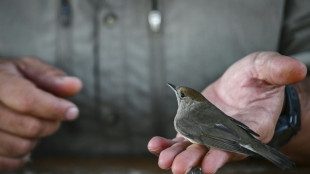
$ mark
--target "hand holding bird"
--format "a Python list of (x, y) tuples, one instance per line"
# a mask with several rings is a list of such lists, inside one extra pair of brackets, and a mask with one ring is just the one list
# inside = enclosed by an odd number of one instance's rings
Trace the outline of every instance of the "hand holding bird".
[[(284, 94), (284, 85), (295, 83), (302, 80), (305, 76), (306, 72), (305, 66), (297, 60), (271, 52), (253, 53), (252, 54), (238, 61), (227, 70), (220, 79), (215, 82), (205, 89), (202, 93), (210, 102), (216, 106), (226, 114), (232, 117), (246, 125), (255, 132), (260, 135), (258, 139), (264, 143), (268, 143), (272, 138), (275, 126), (283, 106)], [(178, 135), (176, 139), (170, 140), (160, 137), (154, 137), (149, 143), (148, 149), (153, 153), (159, 155), (159, 166), (164, 169), (171, 168), (174, 174), (183, 173), (196, 166), (201, 165), (202, 169), (204, 173), (214, 173), (227, 162), (233, 160), (239, 160), (245, 158), (246, 156), (213, 148), (207, 151), (205, 147), (197, 144), (193, 144)]]

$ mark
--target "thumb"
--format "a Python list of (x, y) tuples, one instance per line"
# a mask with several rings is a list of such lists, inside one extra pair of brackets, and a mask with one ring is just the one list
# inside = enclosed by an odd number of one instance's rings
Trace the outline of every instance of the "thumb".
[(78, 78), (74, 77), (67, 76), (64, 72), (49, 65), (38, 59), (31, 57), (24, 57), (26, 58), (19, 59), (15, 61), (15, 63), (19, 70), (24, 76), (30, 80), (38, 87), (42, 89), (52, 93), (58, 96), (65, 97), (71, 96), (77, 93), (81, 90), (82, 86), (82, 83)]
[(255, 69), (258, 76), (258, 79), (263, 80), (270, 84), (277, 85), (284, 85), (296, 83), (303, 80), (305, 78), (307, 71), (305, 64), (293, 58), (286, 56), (284, 56), (274, 52), (261, 52), (259, 53), (254, 53), (254, 69)]

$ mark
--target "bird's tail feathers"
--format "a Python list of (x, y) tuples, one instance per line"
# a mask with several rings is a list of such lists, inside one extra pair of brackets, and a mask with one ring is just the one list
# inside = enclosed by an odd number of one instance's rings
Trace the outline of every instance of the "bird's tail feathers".
[(263, 144), (264, 146), (265, 152), (259, 153), (257, 154), (267, 159), (276, 165), (280, 168), (284, 170), (286, 169), (290, 169), (294, 167), (295, 167), (295, 162), (290, 159), (290, 158), (273, 148), (267, 145)]

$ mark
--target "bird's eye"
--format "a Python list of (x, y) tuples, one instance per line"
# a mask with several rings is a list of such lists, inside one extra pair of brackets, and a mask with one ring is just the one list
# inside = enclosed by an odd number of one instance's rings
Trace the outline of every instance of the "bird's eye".
[(181, 92), (180, 95), (182, 98), (185, 97), (184, 93)]

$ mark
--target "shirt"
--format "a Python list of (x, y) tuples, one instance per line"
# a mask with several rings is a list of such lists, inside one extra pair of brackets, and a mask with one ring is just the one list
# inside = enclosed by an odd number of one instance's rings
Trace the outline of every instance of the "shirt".
[[(81, 93), (69, 99), (76, 103), (80, 109), (80, 116), (78, 120), (64, 123), (59, 131), (55, 134), (42, 140), (35, 152), (38, 156), (51, 156), (62, 155), (98, 157), (104, 155), (141, 155), (148, 154), (146, 146), (152, 136), (158, 135), (170, 138), (175, 136), (173, 121), (177, 106), (174, 95), (166, 85), (167, 82), (178, 85), (187, 86), (201, 90), (214, 81), (232, 64), (248, 54), (258, 51), (277, 51), (283, 54), (295, 56), (304, 62), (309, 62), (310, 38), (310, 1), (304, 0), (295, 1), (291, 0), (175, 0), (159, 0), (155, 1), (147, 0), (51, 0), (47, 1), (35, 0), (1, 0), (0, 5), (0, 58), (16, 58), (24, 56), (35, 56), (71, 75), (79, 77), (83, 83), (83, 89)], [(152, 10), (160, 11), (161, 19), (159, 31), (153, 31), (150, 26), (148, 18)]]

